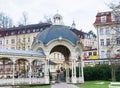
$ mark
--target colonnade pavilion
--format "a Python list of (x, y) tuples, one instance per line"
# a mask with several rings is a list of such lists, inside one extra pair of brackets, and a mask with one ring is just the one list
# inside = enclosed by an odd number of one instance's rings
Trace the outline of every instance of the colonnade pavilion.
[[(65, 59), (64, 62), (64, 67), (66, 71), (66, 78), (65, 82), (70, 83), (82, 83), (84, 82), (83, 71), (83, 61), (82, 63), (83, 55), (83, 46), (80, 40), (77, 36), (77, 35), (73, 33), (70, 29), (70, 27), (66, 26), (63, 25), (62, 16), (59, 14), (55, 14), (53, 18), (54, 21), (53, 25), (49, 28), (39, 33), (34, 40), (32, 46), (31, 51), (27, 51), (13, 50), (0, 49), (0, 85), (19, 85), (24, 84), (22, 85), (41, 84), (48, 84), (50, 83), (49, 68), (49, 64), (50, 54), (54, 52), (59, 52), (63, 54)], [(76, 66), (80, 67), (79, 68), (79, 77), (76, 76)], [(71, 78), (69, 75), (69, 69), (72, 69), (72, 73)]]

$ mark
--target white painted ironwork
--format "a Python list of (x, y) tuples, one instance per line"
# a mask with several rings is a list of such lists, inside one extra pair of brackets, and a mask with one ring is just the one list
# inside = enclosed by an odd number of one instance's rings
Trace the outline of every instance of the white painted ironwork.
[[(29, 85), (30, 83), (29, 78), (15, 78), (14, 81), (14, 85)], [(31, 83), (34, 84), (45, 84), (45, 78), (31, 78)], [(0, 86), (7, 85), (13, 85), (13, 79), (0, 79)]]

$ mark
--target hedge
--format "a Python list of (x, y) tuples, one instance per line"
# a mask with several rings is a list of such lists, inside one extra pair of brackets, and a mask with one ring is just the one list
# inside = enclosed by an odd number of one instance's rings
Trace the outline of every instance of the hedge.
[(109, 65), (97, 65), (93, 67), (84, 67), (84, 77), (85, 81), (92, 80), (110, 80), (111, 78), (111, 69)]
[[(98, 80), (102, 80), (111, 81), (111, 66), (109, 65), (95, 65), (97, 66), (89, 67), (91, 66), (85, 67), (84, 68), (84, 77), (85, 81)], [(116, 81), (120, 81), (120, 66), (117, 66), (116, 70), (115, 68), (116, 72)], [(80, 68), (76, 67), (76, 76), (79, 77), (79, 69)], [(71, 77), (72, 76), (72, 72), (70, 68), (69, 70), (69, 76)], [(63, 73), (66, 74), (66, 73), (67, 72)]]

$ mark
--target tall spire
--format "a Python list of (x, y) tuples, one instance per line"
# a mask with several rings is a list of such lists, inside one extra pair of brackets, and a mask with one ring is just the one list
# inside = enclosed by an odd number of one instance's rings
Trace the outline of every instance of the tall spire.
[(73, 19), (72, 27), (73, 29), (76, 28), (76, 25), (74, 20)]

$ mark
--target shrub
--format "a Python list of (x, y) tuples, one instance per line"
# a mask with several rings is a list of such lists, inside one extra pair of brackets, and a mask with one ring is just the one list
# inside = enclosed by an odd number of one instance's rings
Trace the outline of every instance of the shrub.
[(84, 77), (86, 81), (91, 80), (110, 80), (111, 76), (111, 69), (109, 65), (97, 65), (93, 67), (84, 67)]

